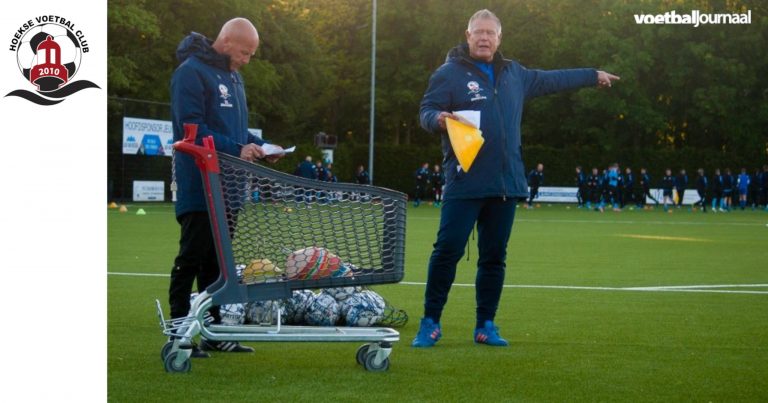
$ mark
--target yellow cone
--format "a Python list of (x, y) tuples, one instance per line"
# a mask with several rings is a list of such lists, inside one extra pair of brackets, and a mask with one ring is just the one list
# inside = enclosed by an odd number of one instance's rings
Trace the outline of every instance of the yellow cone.
[(128, 210), (126, 206), (124, 205), (122, 205), (119, 207), (119, 211), (122, 213), (126, 213)]
[(108, 206), (108, 208), (112, 209), (114, 208), (118, 208), (118, 206), (115, 202), (111, 202)]

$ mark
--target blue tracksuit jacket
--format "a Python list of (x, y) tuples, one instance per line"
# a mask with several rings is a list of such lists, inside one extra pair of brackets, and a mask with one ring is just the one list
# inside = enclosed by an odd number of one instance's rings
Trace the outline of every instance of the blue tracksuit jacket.
[[(534, 97), (580, 87), (597, 85), (597, 74), (595, 69), (578, 69), (545, 71), (528, 69), (514, 61), (505, 59), (497, 52), (492, 63), (494, 71), (494, 83), (477, 67), (469, 55), (467, 43), (454, 47), (449, 53), (445, 62), (432, 76), (420, 106), (420, 121), (423, 128), (429, 132), (441, 134), (443, 157), (443, 166), (446, 177), (445, 198), (467, 199), (491, 197), (505, 197), (524, 198), (529, 194), (523, 160), (520, 128), (524, 102)], [(481, 111), (480, 129), (485, 140), (469, 172), (457, 169), (459, 165), (451, 147), (447, 133), (438, 126), (437, 117), (440, 112), (452, 112), (462, 110)]]
[[(219, 54), (211, 47), (212, 41), (202, 35), (193, 32), (182, 40), (177, 49), (176, 56), (180, 63), (171, 78), (171, 106), (174, 142), (184, 138), (183, 123), (198, 123), (197, 143), (202, 145), (202, 137), (213, 136), (216, 149), (228, 154), (239, 156), (243, 144), (254, 143), (261, 145), (265, 142), (248, 131), (248, 114), (243, 81), (239, 73), (230, 71), (228, 56)], [(191, 157), (183, 153), (177, 153), (175, 160), (176, 181), (178, 186), (177, 202), (175, 208), (177, 217), (189, 212), (207, 211), (199, 170)]]

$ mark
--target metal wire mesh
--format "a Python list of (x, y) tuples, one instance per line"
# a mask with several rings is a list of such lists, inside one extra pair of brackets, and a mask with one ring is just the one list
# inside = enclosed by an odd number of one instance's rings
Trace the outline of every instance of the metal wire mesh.
[(289, 282), (291, 289), (330, 287), (398, 282), (403, 276), (406, 198), (404, 194), (372, 186), (314, 181), (282, 173), (223, 154), (219, 153), (220, 177), (234, 260), (241, 274), (241, 283), (254, 284)]

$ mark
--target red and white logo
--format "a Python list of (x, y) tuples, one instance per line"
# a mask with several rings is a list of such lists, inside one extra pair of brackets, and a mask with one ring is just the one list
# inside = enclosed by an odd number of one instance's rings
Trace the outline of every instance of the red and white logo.
[(83, 59), (83, 54), (88, 52), (88, 44), (82, 31), (75, 28), (75, 23), (58, 16), (41, 16), (26, 22), (16, 31), (11, 41), (10, 50), (15, 52), (19, 71), (29, 83), (29, 88), (34, 90), (19, 89), (6, 94), (6, 96), (16, 96), (41, 105), (53, 105), (63, 101), (67, 97), (85, 88), (101, 88), (94, 83), (86, 80), (73, 81)]

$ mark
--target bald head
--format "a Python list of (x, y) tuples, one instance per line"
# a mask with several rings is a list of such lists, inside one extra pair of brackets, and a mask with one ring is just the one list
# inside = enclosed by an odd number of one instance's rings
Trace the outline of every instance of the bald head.
[(250, 59), (255, 53), (259, 45), (259, 36), (257, 31), (253, 24), (248, 20), (244, 18), (235, 18), (226, 22), (222, 27), (212, 47), (219, 53), (230, 57), (230, 70), (235, 71), (244, 65), (249, 63)]

